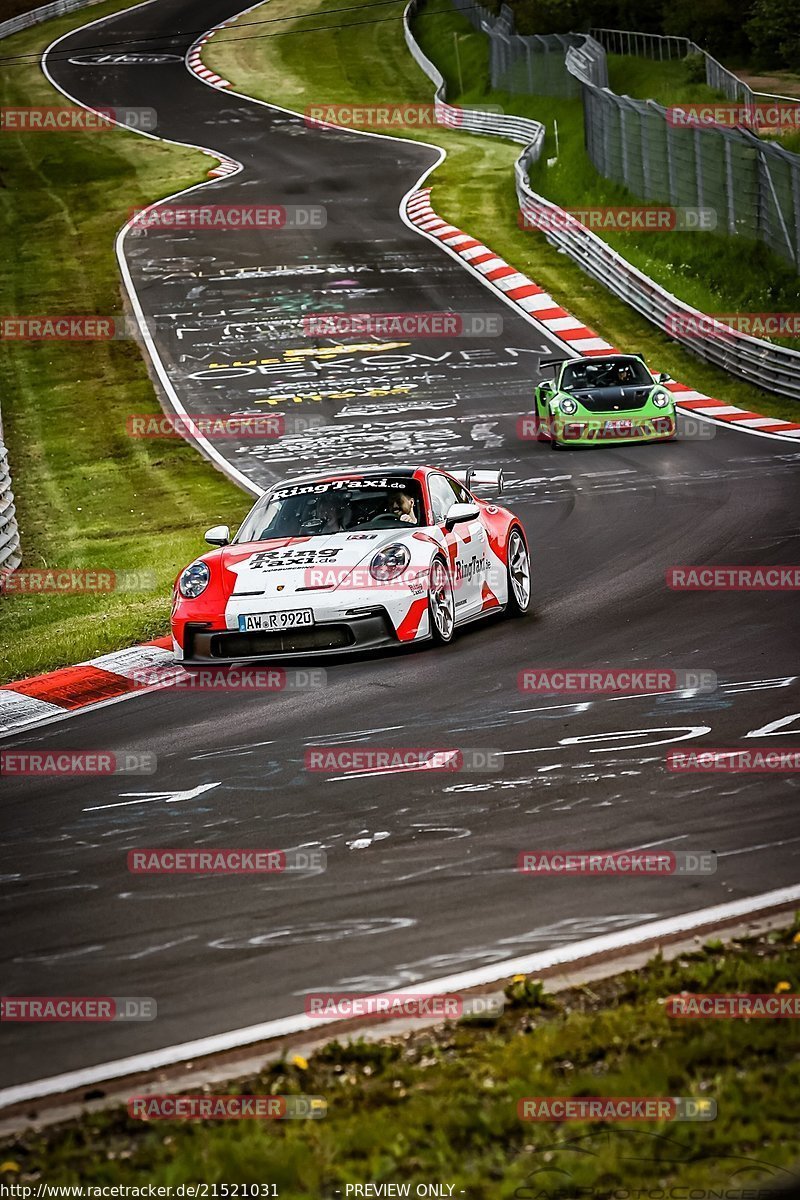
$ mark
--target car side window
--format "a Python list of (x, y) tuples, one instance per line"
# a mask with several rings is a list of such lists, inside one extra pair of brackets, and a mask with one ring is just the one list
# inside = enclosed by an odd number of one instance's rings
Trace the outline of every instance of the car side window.
[(450, 482), (443, 475), (431, 475), (428, 484), (434, 521), (437, 524), (442, 524), (450, 507), (456, 502), (457, 497)]
[(455, 502), (467, 504), (475, 504), (474, 499), (465, 487), (457, 481), (449, 479), (447, 481), (454, 492), (455, 498)]

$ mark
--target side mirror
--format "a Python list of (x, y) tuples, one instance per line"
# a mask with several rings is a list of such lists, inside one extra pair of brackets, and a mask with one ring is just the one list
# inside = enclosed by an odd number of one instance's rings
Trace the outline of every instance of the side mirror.
[(660, 384), (664, 384), (670, 382), (671, 378), (669, 374), (665, 372), (660, 372), (656, 377), (656, 382)]
[(446, 515), (444, 524), (446, 529), (451, 530), (457, 524), (473, 520), (479, 517), (480, 513), (480, 507), (476, 504), (455, 502), (449, 509)]
[(224, 546), (230, 543), (230, 528), (226, 525), (220, 525), (207, 530), (204, 536), (204, 540), (209, 544), (215, 546)]
[(542, 395), (549, 395), (553, 393), (554, 389), (553, 383), (548, 380), (544, 380), (540, 385), (540, 391)]

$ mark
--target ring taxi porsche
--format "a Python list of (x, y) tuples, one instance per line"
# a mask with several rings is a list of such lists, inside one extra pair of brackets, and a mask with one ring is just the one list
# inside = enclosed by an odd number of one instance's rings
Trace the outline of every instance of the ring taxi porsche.
[(499, 611), (521, 616), (529, 608), (531, 589), (527, 538), (519, 519), (506, 509), (476, 498), (468, 488), (486, 486), (502, 492), (502, 471), (446, 472), (435, 468), (391, 467), (344, 474), (308, 475), (280, 483), (257, 501), (232, 541), (226, 525), (208, 529), (205, 540), (218, 548), (192, 562), (175, 583), (171, 623), (177, 659), (190, 663), (343, 652), (422, 641), (450, 643), (457, 627)]
[(640, 355), (611, 354), (577, 359), (542, 359), (539, 366), (555, 366), (555, 379), (536, 385), (534, 404), (533, 433), (538, 441), (549, 441), (553, 450), (565, 446), (590, 446), (605, 442), (647, 442), (673, 439), (676, 433), (675, 403), (671, 393), (663, 386), (669, 377), (663, 374), (653, 376)]

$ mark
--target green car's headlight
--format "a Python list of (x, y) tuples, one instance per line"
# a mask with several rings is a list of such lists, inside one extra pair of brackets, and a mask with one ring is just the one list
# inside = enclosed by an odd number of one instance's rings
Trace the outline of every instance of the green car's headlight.
[(672, 397), (667, 393), (663, 391), (656, 391), (653, 396), (653, 402), (657, 408), (664, 408), (668, 406), (672, 399)]
[(559, 405), (560, 411), (567, 415), (572, 415), (577, 412), (578, 406), (574, 399), (567, 397), (560, 400)]
[(210, 572), (208, 566), (202, 562), (196, 562), (185, 569), (179, 578), (178, 589), (183, 598), (198, 598), (208, 585), (210, 578)]

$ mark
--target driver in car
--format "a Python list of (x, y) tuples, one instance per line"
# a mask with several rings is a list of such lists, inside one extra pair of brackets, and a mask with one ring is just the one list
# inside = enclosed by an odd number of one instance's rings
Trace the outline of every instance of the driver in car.
[(620, 386), (624, 386), (633, 382), (633, 372), (629, 363), (623, 363), (619, 366), (618, 373), (618, 382)]
[(319, 497), (316, 507), (316, 518), (321, 521), (320, 533), (328, 533), (339, 532), (344, 529), (343, 515), (336, 497), (329, 493)]
[(417, 524), (414, 501), (407, 493), (402, 492), (392, 498), (392, 511), (402, 522), (415, 525)]

